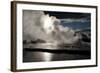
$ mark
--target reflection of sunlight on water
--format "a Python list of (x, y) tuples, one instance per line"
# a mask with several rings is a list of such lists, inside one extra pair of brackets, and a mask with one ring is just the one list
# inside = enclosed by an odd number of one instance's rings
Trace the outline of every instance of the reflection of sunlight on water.
[[(51, 49), (51, 50), (55, 49), (59, 49), (58, 44), (56, 43), (41, 43), (43, 44), (39, 44), (38, 47), (42, 47), (43, 50), (43, 48), (47, 49)], [(51, 61), (53, 57), (53, 54), (48, 52), (43, 52), (45, 53), (41, 53), (41, 55), (44, 61)]]
[(41, 54), (43, 56), (43, 60), (46, 61), (51, 61), (52, 57), (52, 54), (47, 52), (45, 52)]
[[(41, 53), (42, 56), (44, 61), (51, 61), (53, 54), (48, 52)], [(44, 47), (48, 49), (54, 49), (53, 45), (52, 47), (50, 43), (46, 43), (45, 45), (44, 43)]]

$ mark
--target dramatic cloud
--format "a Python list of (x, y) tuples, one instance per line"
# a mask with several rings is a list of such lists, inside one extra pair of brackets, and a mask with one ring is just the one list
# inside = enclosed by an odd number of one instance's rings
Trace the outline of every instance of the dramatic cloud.
[[(32, 39), (33, 41), (39, 39), (40, 39), (45, 41), (50, 44), (50, 43), (55, 44), (62, 44), (60, 43), (67, 44), (72, 44), (76, 42), (80, 39), (80, 35), (78, 34), (75, 35), (75, 31), (74, 30), (67, 27), (63, 27), (60, 22), (62, 22), (54, 16), (49, 16), (49, 14), (45, 15), (43, 11), (34, 11), (24, 10), (23, 13), (23, 40), (27, 40), (29, 43)], [(70, 19), (66, 20), (66, 22), (72, 22), (75, 20), (71, 20)]]

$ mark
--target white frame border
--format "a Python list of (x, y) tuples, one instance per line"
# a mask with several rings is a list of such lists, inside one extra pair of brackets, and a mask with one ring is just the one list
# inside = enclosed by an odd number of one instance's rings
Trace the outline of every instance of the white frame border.
[[(17, 62), (16, 60), (17, 64), (17, 69), (30, 69), (34, 68), (32, 69), (43, 68), (62, 67), (76, 66), (91, 65), (96, 65), (96, 40), (95, 42), (96, 38), (96, 9), (94, 8), (89, 8), (79, 7), (75, 7), (67, 6), (69, 7), (65, 6), (58, 6), (44, 5), (24, 4), (19, 4), (21, 3), (17, 4), (17, 16), (16, 14), (17, 18), (17, 25), (16, 23), (17, 27), (17, 49), (16, 47), (17, 51)], [(32, 63), (34, 62), (28, 63), (23, 63), (22, 59), (23, 55), (22, 52), (23, 54), (22, 46), (23, 48), (22, 39), (23, 39), (22, 36), (22, 31), (21, 33), (22, 29), (22, 12), (23, 8), (25, 10), (40, 10), (49, 11), (47, 10), (52, 11), (57, 11), (70, 12), (78, 12), (91, 13), (91, 21), (92, 19), (91, 24), (91, 30), (92, 28), (91, 33), (91, 45), (92, 43), (91, 48), (91, 59), (89, 60), (77, 60), (71, 61), (73, 60), (67, 61), (62, 61), (58, 62), (60, 61), (49, 62), (45, 62), (45, 65), (44, 62), (39, 62), (35, 63), (37, 62)], [(56, 7), (56, 10), (55, 9)]]

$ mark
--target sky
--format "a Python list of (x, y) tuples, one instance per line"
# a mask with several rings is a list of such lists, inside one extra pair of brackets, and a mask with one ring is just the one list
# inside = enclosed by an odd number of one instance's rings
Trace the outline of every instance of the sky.
[(75, 19), (80, 18), (86, 18), (84, 17), (89, 18), (90, 17), (90, 13), (81, 13), (69, 12), (61, 12), (49, 11), (44, 11), (45, 14), (48, 14), (52, 16), (55, 16), (60, 19), (69, 18), (77, 18)]
[(54, 16), (61, 20), (61, 23), (65, 28), (66, 26), (71, 28), (74, 29), (79, 29), (90, 28), (91, 26), (91, 14), (89, 13), (82, 13), (68, 12), (62, 12), (48, 11), (44, 11), (45, 14), (49, 14), (50, 16)]

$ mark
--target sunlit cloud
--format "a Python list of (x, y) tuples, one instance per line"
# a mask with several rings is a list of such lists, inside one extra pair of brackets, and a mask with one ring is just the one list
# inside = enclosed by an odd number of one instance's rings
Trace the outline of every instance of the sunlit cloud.
[[(69, 22), (80, 21), (76, 19), (77, 20), (67, 19), (68, 20), (64, 19), (58, 19), (54, 16), (49, 16), (49, 14), (44, 14), (44, 12), (42, 11), (29, 11), (27, 10), (23, 12), (24, 16), (23, 17), (23, 38), (24, 40), (28, 40), (28, 41), (40, 39), (46, 41), (49, 45), (51, 42), (54, 46), (55, 43), (55, 45), (64, 43), (67, 44), (72, 44), (78, 41), (80, 37), (81, 36), (77, 34), (75, 37), (74, 33), (75, 35), (75, 31), (74, 30), (69, 28), (70, 27), (65, 27), (60, 24), (61, 20), (65, 20), (63, 21)], [(55, 24), (56, 21), (58, 24)], [(80, 20), (82, 21), (81, 18)]]

